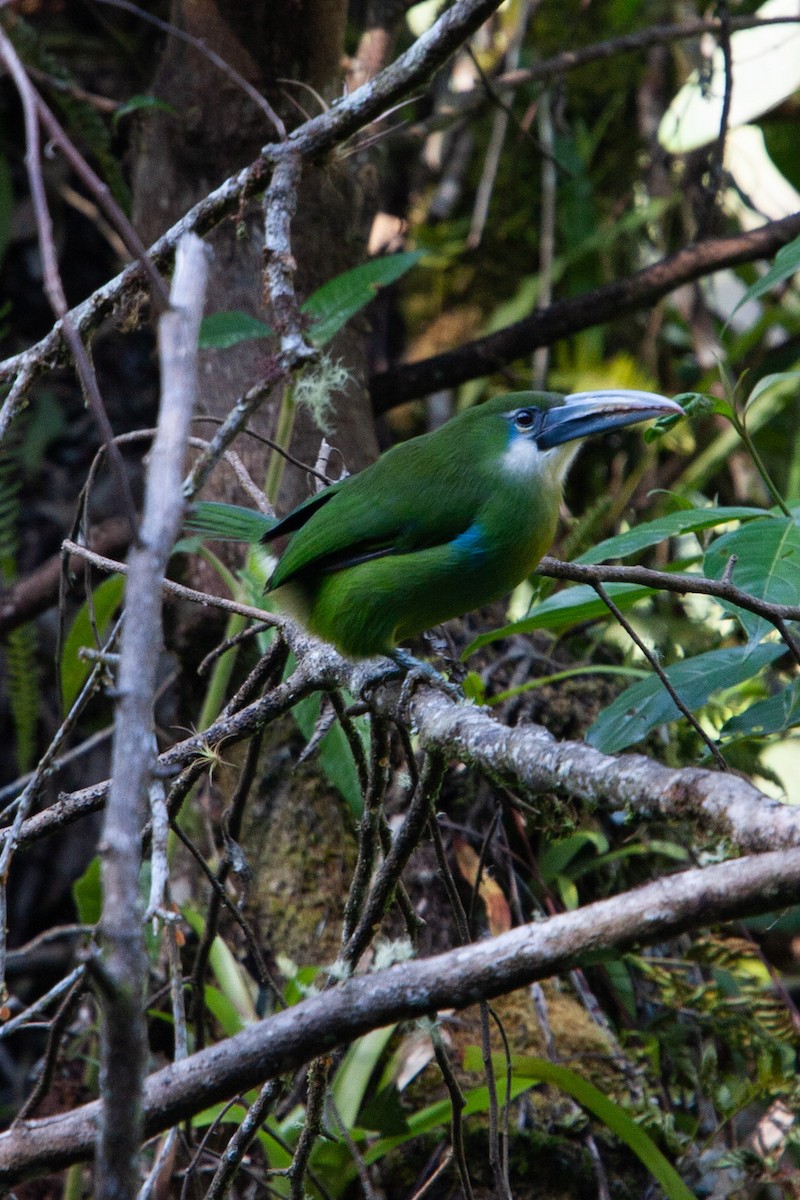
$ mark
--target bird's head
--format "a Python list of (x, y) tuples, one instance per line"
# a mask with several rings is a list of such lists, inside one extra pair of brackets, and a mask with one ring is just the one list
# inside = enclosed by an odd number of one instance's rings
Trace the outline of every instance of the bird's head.
[(507, 442), (502, 461), (505, 469), (511, 473), (548, 475), (556, 482), (562, 482), (584, 438), (671, 414), (682, 414), (683, 410), (676, 402), (654, 393), (620, 389), (575, 393), (562, 398), (551, 393), (521, 392), (508, 394), (490, 401), (481, 407), (504, 419), (507, 430)]

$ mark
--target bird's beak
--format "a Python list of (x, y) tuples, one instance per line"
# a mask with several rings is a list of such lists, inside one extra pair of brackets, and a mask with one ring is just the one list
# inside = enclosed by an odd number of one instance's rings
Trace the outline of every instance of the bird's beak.
[(546, 450), (567, 442), (671, 414), (683, 414), (683, 409), (674, 401), (653, 393), (620, 389), (569, 394), (562, 405), (548, 409), (536, 441), (539, 449)]

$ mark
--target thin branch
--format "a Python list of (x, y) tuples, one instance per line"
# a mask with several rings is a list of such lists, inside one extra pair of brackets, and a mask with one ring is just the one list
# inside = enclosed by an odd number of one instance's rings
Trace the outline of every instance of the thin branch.
[[(765, 796), (743, 777), (695, 768), (671, 769), (640, 755), (607, 756), (582, 742), (559, 742), (538, 725), (509, 728), (474, 706), (455, 703), (436, 689), (421, 684), (408, 703), (409, 715), (422, 747), (460, 761), (509, 786), (531, 794), (566, 793), (609, 811), (634, 812), (644, 818), (693, 820), (700, 830), (751, 853), (800, 843), (800, 810)], [(341, 658), (333, 648), (309, 637), (287, 622), (283, 629), (299, 664), (291, 677), (234, 714), (221, 717), (208, 728), (172, 746), (159, 757), (159, 769), (171, 774), (208, 755), (209, 747), (240, 741), (290, 710), (296, 702), (315, 691), (343, 688), (356, 695), (371, 683), (375, 662), (356, 664)], [(26, 819), (15, 834), (18, 846), (29, 844), (104, 806), (108, 783), (100, 783), (60, 797), (54, 805)], [(397, 688), (378, 688), (372, 698), (372, 708), (392, 721), (396, 716)], [(0, 847), (10, 834), (0, 830)]]
[(672, 573), (636, 566), (592, 565), (565, 562), (546, 556), (541, 560), (536, 569), (537, 573), (555, 579), (562, 579), (590, 584), (619, 582), (640, 584), (649, 588), (683, 594), (707, 595), (734, 604), (771, 622), (800, 621), (800, 606), (787, 605), (766, 601), (752, 595), (735, 586), (730, 578), (710, 579), (701, 575)]
[(205, 1196), (205, 1200), (222, 1200), (226, 1196), (245, 1155), (255, 1139), (268, 1114), (272, 1111), (280, 1095), (281, 1085), (279, 1081), (273, 1080), (263, 1086), (257, 1099), (250, 1105), (245, 1116), (228, 1143), (222, 1155), (217, 1169)]
[[(64, 338), (71, 352), (82, 388), (104, 441), (108, 446), (110, 459), (132, 531), (136, 528), (135, 508), (129, 483), (119, 451), (113, 443), (113, 434), (89, 355), (72, 320), (60, 275), (51, 219), (48, 206), (40, 153), (38, 96), (13, 45), (4, 29), (0, 25), (0, 59), (5, 65), (14, 82), (22, 105), (25, 129), (26, 150), (25, 161), (37, 229), (38, 243), (42, 262), (44, 286), (52, 310), (61, 323)], [(19, 393), (14, 399), (19, 403)]]
[(301, 313), (294, 286), (294, 276), (296, 265), (291, 246), (291, 221), (297, 206), (297, 195), (302, 169), (302, 157), (300, 151), (295, 150), (280, 159), (276, 165), (271, 182), (264, 195), (265, 230), (264, 237), (265, 272), (265, 291), (280, 340), (281, 358), (286, 365), (295, 365), (318, 357), (319, 351), (305, 340)]
[[(496, 85), (514, 86), (533, 81), (546, 80), (597, 61), (608, 59), (622, 53), (635, 52), (669, 42), (693, 38), (706, 33), (721, 33), (723, 25), (721, 18), (709, 18), (670, 24), (656, 24), (644, 29), (599, 43), (560, 53), (531, 67), (502, 73), (495, 81)], [(731, 31), (777, 25), (796, 24), (800, 19), (796, 14), (764, 19), (752, 16), (730, 18), (729, 27)]]
[(149, 22), (163, 32), (191, 46), (205, 57), (247, 95), (262, 112), (275, 129), (281, 141), (285, 141), (287, 135), (284, 123), (263, 95), (244, 77), (202, 40), (170, 22), (165, 21), (128, 0), (98, 0), (98, 2), (133, 13), (142, 20)]
[(427, 823), (440, 788), (445, 768), (444, 759), (434, 751), (427, 759), (402, 824), (394, 838), (384, 861), (364, 904), (357, 923), (340, 954), (340, 958), (350, 969), (354, 969), (373, 935), (378, 928), (399, 883), (401, 874), (418, 843), (422, 831)]
[(597, 594), (617, 622), (625, 631), (647, 660), (676, 707), (689, 722), (708, 749), (721, 769), (728, 772), (729, 768), (718, 746), (702, 727), (669, 679), (654, 653), (650, 650), (611, 598), (602, 583), (598, 581), (593, 584)]

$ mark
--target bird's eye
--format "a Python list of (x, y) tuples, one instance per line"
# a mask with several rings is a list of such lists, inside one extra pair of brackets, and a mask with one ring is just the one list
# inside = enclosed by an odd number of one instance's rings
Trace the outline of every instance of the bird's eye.
[(520, 410), (515, 414), (514, 419), (515, 427), (520, 431), (528, 431), (532, 429), (535, 423), (536, 415), (536, 410), (525, 408)]

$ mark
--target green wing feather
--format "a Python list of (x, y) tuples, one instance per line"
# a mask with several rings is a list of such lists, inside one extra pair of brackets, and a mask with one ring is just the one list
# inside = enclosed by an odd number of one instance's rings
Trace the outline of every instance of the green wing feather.
[(199, 534), (212, 539), (241, 541), (253, 543), (262, 539), (276, 525), (276, 518), (245, 507), (209, 501), (198, 501), (191, 506), (184, 520), (184, 528), (187, 532)]
[(444, 429), (395, 446), (368, 468), (311, 498), (316, 503), (301, 526), (296, 518), (305, 517), (306, 505), (293, 512), (270, 533), (270, 538), (288, 530), (289, 522), (296, 531), (270, 580), (270, 589), (279, 588), (309, 568), (326, 573), (385, 555), (406, 553), (448, 543), (466, 531), (486, 496), (487, 482), (475, 468), (466, 445), (453, 446), (451, 454), (443, 443)]

